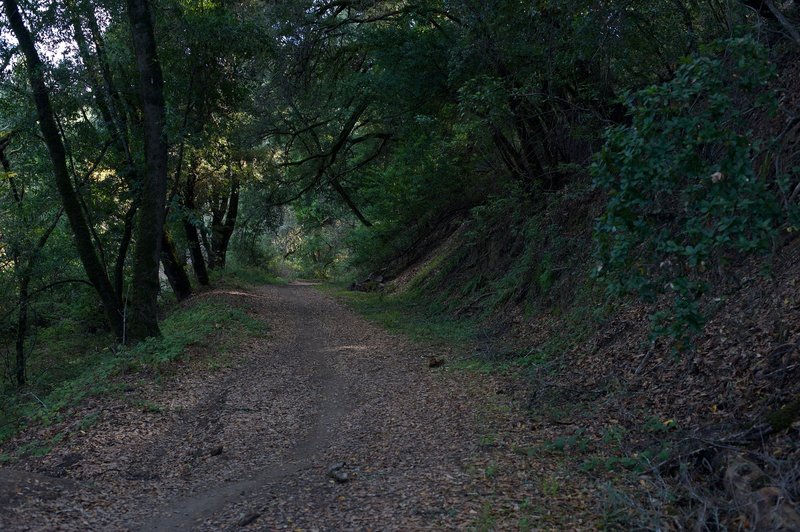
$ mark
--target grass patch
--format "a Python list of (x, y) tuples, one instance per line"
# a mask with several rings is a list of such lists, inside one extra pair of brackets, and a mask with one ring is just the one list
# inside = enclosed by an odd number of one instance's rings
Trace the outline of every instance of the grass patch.
[(217, 351), (225, 351), (240, 340), (242, 335), (257, 336), (263, 332), (264, 324), (248, 315), (244, 310), (227, 304), (212, 300), (205, 300), (175, 312), (161, 324), (162, 337), (147, 339), (128, 351), (126, 358), (147, 367), (158, 369), (171, 362), (179, 360), (188, 347), (198, 346), (205, 347), (212, 347)]
[(437, 346), (445, 346), (466, 349), (475, 343), (477, 336), (477, 327), (474, 321), (456, 319), (444, 313), (438, 312), (420, 301), (412, 291), (399, 295), (387, 295), (380, 293), (349, 291), (343, 285), (325, 284), (318, 287), (321, 291), (342, 301), (350, 308), (371, 321), (391, 331), (399, 333), (416, 342)]
[(272, 285), (284, 285), (288, 282), (281, 277), (266, 269), (233, 263), (226, 266), (225, 271), (212, 271), (211, 276), (212, 284), (217, 287), (246, 288), (259, 285), (271, 284)]
[(645, 450), (639, 453), (625, 454), (617, 456), (613, 455), (609, 456), (603, 455), (599, 455), (591, 457), (580, 464), (580, 468), (583, 472), (588, 473), (597, 474), (601, 472), (616, 473), (626, 471), (640, 474), (645, 472), (652, 468), (655, 464), (660, 463), (668, 459), (671, 455), (671, 451), (668, 445)]
[[(21, 391), (6, 383), (0, 390), (0, 444), (6, 441), (31, 424), (46, 426), (65, 420), (71, 409), (87, 397), (108, 394), (120, 389), (122, 385), (114, 378), (127, 372), (147, 370), (160, 374), (170, 371), (171, 365), (183, 359), (190, 350), (223, 357), (226, 351), (246, 338), (262, 335), (265, 328), (263, 323), (248, 315), (244, 310), (211, 298), (176, 310), (161, 323), (162, 337), (149, 339), (131, 348), (98, 347), (104, 342), (107, 346), (111, 340), (104, 335), (88, 339), (75, 339), (75, 333), (61, 337), (47, 330), (41, 335), (50, 339), (50, 344), (32, 355), (32, 367), (42, 366), (46, 359), (51, 370), (38, 373), (29, 386)], [(39, 443), (30, 449), (21, 449), (28, 454), (46, 453), (52, 445)], [(95, 420), (85, 418), (80, 425), (91, 426)], [(92, 347), (82, 351), (79, 347), (88, 345)]]
[(388, 330), (399, 333), (414, 341), (434, 346), (453, 348), (467, 356), (453, 363), (454, 367), (479, 373), (528, 372), (532, 374), (543, 365), (561, 356), (591, 336), (608, 311), (606, 305), (596, 306), (596, 286), (587, 280), (577, 291), (576, 300), (565, 311), (553, 312), (553, 317), (559, 324), (543, 343), (524, 349), (488, 349), (484, 352), (476, 349), (485, 335), (481, 334), (485, 315), (457, 318), (440, 302), (435, 301), (414, 289), (398, 294), (352, 291), (343, 284), (323, 284), (317, 288), (327, 294), (335, 297), (357, 313)]

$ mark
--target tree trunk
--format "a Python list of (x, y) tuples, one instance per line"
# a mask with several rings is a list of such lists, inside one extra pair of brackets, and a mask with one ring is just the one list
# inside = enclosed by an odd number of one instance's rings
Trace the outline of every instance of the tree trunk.
[[(198, 281), (201, 286), (208, 286), (210, 282), (205, 258), (203, 254), (202, 247), (197, 227), (192, 222), (185, 214), (183, 224), (191, 256), (193, 270)], [(183, 200), (186, 211), (193, 212), (195, 208), (194, 195), (195, 176), (190, 174), (187, 179), (185, 191)]]
[(23, 387), (26, 383), (26, 367), (25, 342), (28, 330), (29, 294), (29, 289), (30, 275), (26, 272), (20, 280), (19, 289), (19, 300), (16, 341), (15, 344), (16, 356), (15, 373), (17, 384)]
[(214, 256), (211, 245), (206, 232), (196, 228), (201, 240), (203, 249), (205, 250), (205, 254), (208, 259), (207, 265), (208, 269), (214, 269), (215, 267), (213, 260)]
[(167, 146), (165, 128), (165, 105), (163, 91), (163, 76), (158, 59), (152, 19), (148, 0), (128, 0), (127, 5), (139, 77), (143, 111), (145, 164), (146, 168), (142, 181), (136, 241), (129, 337), (134, 340), (160, 335), (157, 316), (157, 298), (160, 286), (159, 279), (159, 269), (167, 187)]
[(220, 200), (219, 205), (212, 207), (211, 232), (211, 237), (210, 242), (206, 236), (201, 234), (204, 238), (203, 242), (208, 256), (208, 268), (211, 270), (221, 269), (221, 265), (218, 261), (218, 249), (222, 237), (224, 218), (224, 206), (229, 198), (225, 197), (224, 202)]
[(178, 258), (174, 244), (168, 232), (165, 229), (162, 234), (162, 239), (161, 260), (165, 273), (178, 301), (182, 301), (192, 296), (192, 289), (190, 281), (182, 264)]
[(39, 124), (53, 167), (54, 180), (72, 230), (78, 254), (88, 277), (101, 299), (107, 319), (112, 330), (118, 339), (124, 338), (122, 312), (110, 281), (96, 253), (89, 228), (68, 171), (65, 148), (57, 125), (48, 90), (44, 80), (44, 66), (39, 56), (30, 33), (25, 25), (15, 0), (3, 0), (6, 15), (13, 33), (26, 59), (28, 77), (37, 111)]
[(135, 202), (124, 215), (124, 224), (123, 233), (121, 238), (114, 269), (114, 288), (121, 305), (124, 300), (124, 269), (128, 251), (132, 239), (133, 223), (137, 209)]
[(212, 224), (212, 240), (211, 247), (213, 255), (213, 263), (215, 268), (224, 269), (226, 262), (227, 249), (234, 230), (238, 213), (238, 209), (240, 190), (240, 184), (238, 178), (232, 174), (231, 179), (231, 188), (230, 193), (227, 199), (227, 205), (224, 209), (224, 220), (223, 222), (222, 211), (218, 211), (215, 215)]
[(208, 286), (210, 283), (208, 271), (206, 267), (205, 258), (203, 254), (202, 247), (197, 229), (189, 220), (184, 220), (184, 227), (188, 243), (191, 256), (193, 270), (196, 278), (201, 286)]

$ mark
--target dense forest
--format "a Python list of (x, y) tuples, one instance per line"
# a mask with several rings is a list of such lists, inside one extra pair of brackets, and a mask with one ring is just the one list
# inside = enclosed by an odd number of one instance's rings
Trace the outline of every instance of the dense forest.
[[(188, 330), (179, 313), (190, 307), (199, 313), (185, 320), (244, 336), (250, 317), (195, 301), (217, 290), (305, 278), (349, 286), (351, 305), (391, 325), (395, 313), (448, 337), (445, 357), (429, 363), (504, 382), (497, 394), (510, 394), (527, 417), (570, 429), (554, 439), (562, 457), (616, 445), (610, 457), (577, 457), (588, 484), (629, 475), (592, 506), (606, 528), (797, 529), (800, 494), (800, 336), (800, 265), (800, 6), (792, 0), (275, 0), (4, 0), (0, 24), (0, 251), (0, 460), (13, 463), (32, 451), (12, 442), (28, 429), (69, 421), (92, 383), (175, 363), (204, 331)], [(512, 527), (493, 513), (478, 529)], [(529, 521), (533, 529), (558, 525)]]

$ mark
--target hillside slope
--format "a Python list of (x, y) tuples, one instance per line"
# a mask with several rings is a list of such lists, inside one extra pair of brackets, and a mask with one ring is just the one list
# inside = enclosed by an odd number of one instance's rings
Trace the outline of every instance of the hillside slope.
[[(763, 530), (782, 524), (787, 531), (800, 524), (793, 506), (800, 498), (800, 265), (800, 239), (788, 238), (772, 257), (752, 259), (729, 272), (737, 281), (707, 305), (711, 316), (692, 349), (676, 353), (673, 340), (653, 337), (650, 315), (662, 305), (608, 297), (590, 273), (593, 194), (565, 192), (551, 208), (517, 226), (502, 215), (496, 216), (494, 228), (475, 236), (474, 226), (487, 222), (472, 217), (385, 285), (386, 297), (409, 299), (473, 324), (489, 342), (476, 341), (469, 356), (482, 368), (504, 376), (517, 404), (527, 407), (531, 418), (555, 429), (574, 468), (594, 479), (603, 478), (621, 492), (615, 499), (621, 526), (650, 526), (658, 522), (686, 526), (735, 528), (743, 519)], [(766, 472), (756, 487), (774, 486), (779, 494), (766, 518), (764, 501), (730, 478), (743, 461)], [(777, 520), (768, 526), (763, 519)]]

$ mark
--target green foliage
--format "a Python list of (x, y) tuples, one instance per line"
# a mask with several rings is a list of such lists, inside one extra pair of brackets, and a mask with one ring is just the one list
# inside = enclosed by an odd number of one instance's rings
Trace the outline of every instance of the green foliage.
[(278, 252), (272, 241), (271, 236), (283, 222), (282, 209), (270, 205), (269, 199), (261, 185), (257, 182), (242, 190), (239, 206), (239, 218), (230, 246), (231, 257), (237, 265), (253, 267), (264, 269), (278, 258)]
[[(85, 369), (85, 363), (114, 341), (106, 332), (102, 311), (98, 306), (91, 287), (81, 284), (62, 284), (55, 288), (39, 293), (32, 300), (29, 310), (29, 334), (26, 339), (25, 349), (28, 383), (36, 392), (57, 382), (74, 378)], [(16, 331), (13, 320), (9, 319), (8, 329), (0, 334), (2, 365), (2, 393), (6, 393), (6, 385), (10, 394), (15, 364), (14, 342)], [(17, 302), (14, 298), (6, 302), (10, 306)], [(12, 312), (7, 318), (16, 317), (16, 312)]]
[(704, 324), (700, 298), (706, 291), (713, 274), (722, 274), (725, 266), (745, 254), (769, 250), (783, 218), (775, 195), (754, 161), (758, 153), (766, 147), (764, 139), (756, 138), (748, 126), (752, 115), (767, 112), (774, 106), (774, 96), (766, 87), (775, 70), (768, 60), (766, 50), (751, 39), (735, 39), (722, 42), (679, 68), (673, 80), (626, 96), (632, 124), (609, 129), (605, 145), (592, 166), (596, 186), (608, 194), (608, 204), (595, 229), (601, 263), (596, 272), (607, 279), (612, 294), (633, 293), (653, 302), (660, 294), (670, 294), (674, 301), (671, 309), (654, 316), (656, 334), (670, 335), (682, 346)]
[[(44, 330), (42, 334), (49, 337), (44, 350), (33, 353), (33, 367), (38, 367), (41, 358), (49, 359), (52, 367), (61, 371), (39, 375), (22, 394), (12, 386), (3, 384), (0, 394), (0, 442), (7, 440), (23, 427), (32, 423), (47, 425), (64, 419), (72, 408), (85, 398), (112, 392), (118, 388), (114, 378), (123, 373), (147, 369), (161, 373), (169, 371), (172, 364), (189, 354), (219, 355), (245, 338), (264, 334), (265, 325), (239, 308), (212, 299), (199, 302), (175, 311), (163, 321), (162, 329), (163, 337), (149, 339), (132, 348), (116, 349), (100, 347), (109, 341), (105, 335), (95, 338), (94, 347), (78, 346), (77, 339), (86, 337), (57, 324), (58, 329)], [(86, 418), (79, 424), (84, 428), (94, 423), (94, 419)], [(142, 409), (151, 409), (152, 405), (143, 404)], [(43, 448), (39, 452), (48, 452)]]
[(590, 439), (585, 436), (585, 429), (577, 429), (571, 436), (560, 436), (549, 442), (545, 442), (545, 449), (546, 449), (552, 452), (564, 453), (571, 452), (586, 453), (589, 449), (590, 443)]
[(767, 415), (767, 421), (771, 426), (775, 432), (780, 432), (787, 429), (800, 418), (800, 398), (796, 398), (785, 405), (778, 410)]
[(277, 285), (285, 285), (287, 281), (274, 273), (268, 268), (261, 266), (254, 266), (247, 263), (241, 263), (237, 260), (228, 262), (224, 271), (216, 271), (212, 277), (215, 284), (223, 287), (246, 288), (255, 286), (268, 284)]
[(466, 347), (473, 343), (477, 335), (476, 325), (465, 320), (457, 320), (445, 314), (432, 310), (430, 306), (421, 301), (417, 294), (389, 295), (349, 291), (329, 285), (324, 285), (319, 288), (339, 297), (349, 306), (369, 319), (391, 330), (405, 335), (412, 340), (430, 345)]
[(632, 471), (640, 473), (647, 469), (649, 462), (645, 457), (640, 458), (631, 456), (606, 456), (604, 457), (596, 456), (584, 461), (581, 465), (581, 469), (586, 473), (603, 471), (608, 472)]
[(192, 305), (185, 310), (173, 313), (162, 325), (162, 337), (148, 339), (138, 344), (130, 350), (130, 358), (148, 367), (157, 368), (180, 359), (187, 351), (187, 347), (211, 341), (223, 350), (227, 349), (237, 336), (244, 333), (251, 336), (260, 334), (264, 327), (263, 323), (251, 317), (243, 309), (212, 301), (202, 301)]
[(349, 266), (361, 272), (376, 272), (392, 260), (409, 253), (415, 253), (421, 235), (438, 231), (455, 215), (485, 199), (479, 193), (487, 188), (486, 177), (469, 171), (462, 155), (465, 144), (470, 141), (451, 128), (452, 117), (449, 109), (442, 109), (438, 115), (426, 116), (417, 115), (396, 134), (396, 141), (391, 160), (366, 172), (360, 194), (369, 207), (367, 211), (374, 224), (372, 228), (358, 227), (348, 235), (347, 242), (350, 252)]
[(342, 207), (328, 198), (309, 196), (291, 208), (284, 209), (282, 223), (269, 233), (269, 254), (273, 257), (271, 263), (283, 276), (317, 279), (329, 279), (340, 275), (347, 258), (347, 247), (343, 241), (353, 227)]

